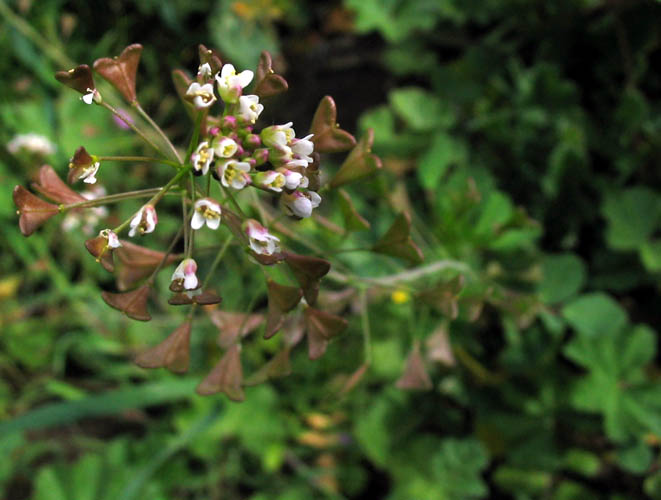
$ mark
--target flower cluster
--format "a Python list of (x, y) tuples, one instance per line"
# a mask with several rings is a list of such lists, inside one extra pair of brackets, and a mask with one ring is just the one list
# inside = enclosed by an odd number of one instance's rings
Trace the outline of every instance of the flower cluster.
[[(210, 172), (226, 189), (241, 190), (249, 186), (278, 194), (282, 204), (288, 214), (301, 218), (310, 217), (313, 209), (320, 205), (321, 199), (318, 193), (309, 189), (310, 182), (306, 170), (314, 161), (313, 154), (314, 150), (313, 133), (298, 139), (291, 123), (269, 126), (257, 132), (256, 123), (264, 108), (258, 95), (244, 94), (244, 90), (254, 80), (254, 73), (248, 69), (238, 73), (232, 64), (224, 64), (215, 74), (208, 62), (199, 65), (196, 81), (190, 82), (184, 96), (198, 111), (208, 110), (218, 102), (217, 92), (223, 105), (222, 116), (207, 116), (207, 122), (214, 124), (209, 127), (206, 135), (197, 145), (190, 159), (195, 175), (204, 176)], [(260, 248), (261, 253), (269, 254), (269, 248)]]
[[(188, 147), (178, 149), (139, 104), (135, 83), (142, 47), (133, 43), (117, 57), (97, 59), (92, 68), (115, 88), (144, 120), (134, 120), (123, 109), (112, 106), (113, 96), (100, 93), (95, 84), (91, 67), (84, 65), (55, 74), (59, 81), (80, 93), (83, 104), (101, 106), (133, 131), (157, 154), (150, 156), (106, 156), (88, 153), (83, 145), (74, 152), (68, 164), (67, 182), (93, 184), (103, 178), (105, 162), (142, 163), (176, 169), (164, 186), (108, 195), (96, 185), (94, 194), (76, 192), (63, 181), (52, 166), (43, 165), (34, 186), (49, 202), (16, 185), (13, 196), (18, 209), (20, 229), (27, 237), (50, 218), (65, 213), (65, 227), (71, 228), (82, 222), (87, 230), (108, 214), (104, 206), (126, 200), (146, 198), (137, 211), (114, 228), (105, 228), (85, 243), (87, 249), (106, 270), (115, 274), (119, 292), (102, 292), (104, 301), (130, 318), (142, 321), (151, 320), (147, 303), (161, 270), (177, 263), (170, 280), (168, 304), (192, 306), (187, 320), (159, 345), (139, 356), (136, 362), (146, 368), (166, 367), (173, 371), (185, 371), (188, 366), (188, 347), (195, 306), (219, 304), (222, 298), (207, 285), (230, 245), (239, 245), (259, 266), (285, 265), (296, 285), (278, 283), (267, 277), (268, 311), (265, 318), (265, 338), (273, 337), (284, 325), (286, 316), (298, 308), (297, 316), (307, 331), (309, 358), (315, 359), (323, 354), (329, 341), (347, 325), (342, 318), (315, 308), (322, 278), (330, 271), (330, 263), (322, 258), (299, 255), (284, 248), (283, 236), (296, 238), (296, 230), (289, 229), (274, 211), (278, 206), (294, 221), (311, 216), (322, 201), (319, 190), (337, 187), (370, 174), (380, 167), (380, 161), (371, 153), (372, 133), (359, 142), (336, 124), (336, 106), (330, 97), (323, 98), (314, 116), (309, 133), (297, 137), (292, 121), (260, 128), (258, 124), (264, 108), (261, 100), (288, 89), (287, 81), (272, 70), (270, 54), (263, 52), (257, 71), (237, 71), (232, 64), (223, 64), (214, 52), (200, 45), (200, 62), (194, 78), (180, 69), (173, 72), (175, 86), (193, 121)], [(197, 389), (202, 394), (225, 392), (231, 399), (242, 399), (241, 328), (221, 343), (226, 353)], [(183, 224), (165, 252), (144, 247), (120, 238), (125, 231), (129, 238), (148, 237), (158, 226), (157, 206), (166, 195), (180, 197)], [(200, 280), (195, 235), (203, 230), (208, 237), (225, 233), (216, 258)], [(320, 153), (352, 150), (329, 184), (322, 188), (319, 175)], [(301, 337), (285, 340), (285, 349), (252, 378), (260, 381), (287, 371), (289, 352)], [(389, 234), (386, 249), (396, 246), (411, 256), (410, 237), (398, 230)], [(355, 211), (349, 199), (343, 199), (342, 213), (356, 220), (350, 223), (370, 227)], [(145, 134), (144, 122), (154, 129)]]

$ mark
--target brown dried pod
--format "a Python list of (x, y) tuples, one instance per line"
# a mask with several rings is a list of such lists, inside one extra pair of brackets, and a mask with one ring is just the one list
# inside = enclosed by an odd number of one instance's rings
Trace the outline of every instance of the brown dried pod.
[(317, 109), (313, 118), (310, 133), (314, 134), (311, 140), (314, 143), (316, 152), (323, 153), (342, 152), (350, 149), (356, 145), (356, 140), (350, 133), (340, 128), (336, 122), (337, 110), (334, 100), (329, 96), (325, 96), (321, 101)]
[(121, 54), (113, 58), (103, 58), (97, 59), (94, 63), (93, 68), (97, 72), (120, 92), (128, 102), (132, 103), (136, 101), (136, 78), (138, 65), (143, 47), (139, 44), (131, 44), (123, 50)]
[(75, 152), (69, 163), (69, 170), (67, 180), (68, 184), (73, 184), (85, 176), (89, 170), (97, 161), (93, 156), (89, 154), (83, 146), (80, 146)]
[(270, 255), (262, 254), (258, 254), (251, 249), (247, 251), (259, 264), (268, 266), (276, 264), (286, 259), (283, 253), (275, 253)]
[(189, 366), (190, 350), (191, 320), (187, 320), (159, 344), (137, 356), (134, 361), (137, 365), (143, 368), (158, 368), (165, 367), (175, 373), (183, 373), (187, 371)]
[(305, 309), (305, 318), (308, 342), (308, 353), (311, 360), (317, 359), (325, 353), (329, 340), (342, 332), (347, 326), (347, 320), (339, 316), (309, 307)]
[(370, 175), (382, 168), (382, 163), (380, 158), (371, 152), (374, 139), (374, 131), (370, 128), (351, 151), (330, 183), (330, 188), (335, 188)]
[(237, 401), (242, 401), (246, 398), (242, 387), (243, 379), (243, 375), (240, 355), (241, 345), (235, 344), (227, 350), (223, 356), (208, 375), (196, 388), (197, 393), (203, 395), (209, 395), (221, 392), (227, 395), (230, 400)]
[(244, 386), (254, 386), (265, 382), (268, 380), (287, 376), (291, 374), (291, 370), (290, 355), (291, 347), (286, 347), (280, 351), (257, 371), (250, 375), (244, 382)]
[(397, 388), (405, 390), (428, 390), (432, 389), (433, 385), (424, 365), (424, 361), (420, 352), (419, 342), (416, 341), (407, 359), (405, 369), (403, 373), (396, 383)]
[(83, 64), (67, 71), (60, 71), (55, 74), (55, 78), (61, 83), (84, 95), (89, 93), (90, 90), (94, 90), (95, 86), (91, 69), (88, 65)]
[(463, 275), (459, 275), (449, 281), (438, 285), (431, 289), (423, 291), (418, 295), (420, 299), (433, 306), (439, 309), (443, 314), (451, 319), (456, 319), (459, 311), (457, 297), (463, 288), (465, 279)]
[(288, 90), (288, 83), (283, 77), (275, 73), (272, 68), (272, 59), (270, 53), (262, 50), (256, 71), (254, 93), (261, 98), (273, 96)]
[(441, 324), (426, 340), (427, 354), (427, 358), (431, 361), (437, 362), (448, 367), (456, 366), (456, 362), (449, 339), (448, 331), (445, 325)]
[(340, 188), (339, 195), (339, 203), (344, 221), (345, 230), (348, 232), (368, 230), (371, 224), (358, 213), (349, 194), (344, 190)]
[(43, 165), (40, 169), (38, 175), (38, 181), (31, 186), (48, 198), (59, 203), (66, 204), (70, 204), (88, 201), (85, 197), (74, 191), (64, 183), (50, 165)]
[(222, 62), (220, 57), (217, 51), (208, 48), (202, 44), (198, 44), (198, 52), (200, 64), (209, 64), (211, 71), (214, 75), (220, 71), (222, 67)]
[(100, 233), (97, 237), (89, 239), (85, 241), (85, 246), (89, 253), (96, 258), (96, 261), (100, 263), (108, 272), (114, 272), (114, 262), (113, 255), (114, 249), (109, 247), (108, 242), (108, 237)]
[(321, 188), (320, 167), (321, 161), (321, 157), (318, 152), (314, 151), (311, 155), (312, 159), (313, 159), (312, 163), (309, 163), (307, 168), (301, 168), (301, 172), (308, 180), (308, 189), (313, 191), (317, 191)]
[(189, 305), (194, 303), (200, 305), (212, 305), (222, 303), (222, 298), (212, 290), (206, 290), (202, 291), (198, 289), (194, 292), (187, 292), (177, 293), (171, 296), (168, 300), (168, 304), (173, 305)]
[(187, 98), (186, 92), (193, 80), (182, 70), (177, 69), (172, 71), (171, 75), (174, 86), (177, 93), (183, 103), (187, 113), (191, 118), (195, 117), (197, 113), (193, 104)]
[(330, 269), (330, 262), (320, 258), (304, 256), (287, 252), (285, 255), (285, 261), (301, 286), (305, 298), (309, 305), (314, 305), (317, 299), (320, 285), (320, 279), (328, 273)]
[(19, 226), (21, 233), (25, 236), (29, 236), (46, 221), (59, 213), (59, 206), (47, 202), (37, 197), (21, 186), (16, 186), (13, 191), (13, 200), (18, 209), (17, 212), (20, 215), (19, 220)]
[(264, 336), (265, 340), (271, 338), (282, 327), (285, 318), (284, 313), (288, 312), (295, 308), (302, 298), (303, 292), (299, 287), (293, 287), (279, 284), (269, 278), (267, 281), (268, 301), (268, 309), (266, 326)]
[(168, 266), (177, 262), (181, 256), (177, 254), (171, 254), (166, 257), (165, 253), (147, 248), (133, 243), (129, 241), (121, 240), (122, 246), (114, 251), (118, 264), (117, 283), (119, 290), (126, 290), (138, 282), (152, 274), (162, 261), (165, 259), (164, 267)]
[(420, 249), (413, 241), (410, 234), (411, 221), (408, 213), (402, 211), (397, 217), (389, 229), (371, 249), (376, 252), (408, 260), (412, 264), (417, 264), (423, 261), (424, 257)]
[(108, 305), (124, 313), (130, 318), (141, 321), (147, 321), (151, 320), (151, 316), (148, 311), (147, 306), (147, 302), (150, 292), (151, 284), (145, 284), (140, 287), (131, 291), (118, 293), (102, 292), (102, 298)]
[(226, 349), (253, 331), (261, 325), (264, 319), (263, 314), (248, 314), (237, 312), (233, 312), (218, 310), (211, 310), (208, 314), (212, 322), (219, 330), (219, 335), (217, 339), (217, 343), (221, 348)]

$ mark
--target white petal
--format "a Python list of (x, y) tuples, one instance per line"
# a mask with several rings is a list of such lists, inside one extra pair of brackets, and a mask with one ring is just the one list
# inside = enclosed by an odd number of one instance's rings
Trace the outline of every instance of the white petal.
[(322, 200), (321, 196), (317, 193), (313, 191), (309, 191), (308, 193), (310, 197), (312, 208), (314, 208), (318, 207)]
[(83, 95), (81, 98), (84, 103), (89, 105), (90, 104), (93, 102), (94, 94), (94, 92)]
[(237, 75), (237, 80), (239, 84), (242, 88), (244, 88), (248, 85), (249, 85), (252, 80), (254, 75), (252, 71), (250, 70), (245, 70), (243, 71)]
[(198, 287), (198, 279), (196, 275), (194, 274), (190, 274), (184, 277), (184, 288), (188, 290), (192, 290)]
[(194, 230), (198, 230), (199, 229), (204, 225), (205, 221), (205, 219), (203, 215), (196, 211), (195, 212), (191, 220), (191, 226)]
[(219, 226), (221, 221), (220, 217), (216, 218), (211, 218), (206, 220), (207, 227), (213, 230), (217, 230)]

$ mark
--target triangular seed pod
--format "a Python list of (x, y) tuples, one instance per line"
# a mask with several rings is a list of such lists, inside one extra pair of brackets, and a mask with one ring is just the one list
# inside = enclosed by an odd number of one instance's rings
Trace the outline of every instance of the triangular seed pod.
[(382, 168), (382, 163), (379, 157), (375, 155), (370, 151), (374, 140), (374, 130), (369, 128), (367, 132), (352, 150), (343, 163), (338, 171), (330, 182), (330, 187), (335, 188), (370, 175)]
[(285, 347), (259, 369), (244, 381), (244, 386), (251, 386), (260, 384), (268, 380), (287, 376), (291, 374), (290, 353), (291, 347)]
[(272, 96), (288, 90), (288, 83), (283, 77), (275, 73), (272, 68), (272, 60), (271, 56), (267, 51), (263, 51), (260, 56), (259, 62), (257, 67), (255, 81), (254, 94), (258, 95), (261, 98)]
[(291, 253), (285, 253), (285, 260), (287, 264), (293, 272), (303, 291), (304, 296), (309, 305), (314, 305), (318, 296), (320, 279), (327, 274), (330, 269), (330, 262), (320, 258), (299, 255)]
[(142, 353), (135, 358), (135, 363), (142, 368), (157, 368), (166, 367), (171, 371), (177, 373), (183, 373), (187, 371), (189, 366), (190, 350), (191, 321), (187, 320), (158, 345)]
[(141, 321), (147, 321), (151, 320), (151, 316), (148, 311), (147, 306), (147, 302), (151, 288), (148, 283), (134, 290), (127, 292), (118, 293), (102, 292), (102, 298), (108, 305), (124, 313), (130, 318)]
[(424, 365), (424, 361), (420, 353), (420, 349), (419, 342), (416, 341), (407, 359), (405, 369), (403, 373), (396, 383), (397, 388), (405, 390), (430, 390), (433, 385)]
[(325, 353), (329, 340), (342, 332), (347, 326), (347, 320), (341, 317), (309, 307), (305, 311), (305, 318), (308, 341), (308, 353), (311, 360), (317, 359)]
[(371, 224), (358, 213), (348, 193), (341, 188), (339, 191), (339, 201), (341, 211), (343, 216), (345, 229), (347, 232), (368, 230)]
[(399, 214), (389, 229), (373, 247), (373, 251), (391, 256), (405, 259), (413, 264), (417, 264), (423, 261), (424, 257), (420, 249), (413, 241), (410, 235), (410, 229), (411, 223), (409, 213), (404, 212)]
[(55, 74), (55, 78), (61, 83), (73, 89), (82, 94), (88, 94), (90, 90), (94, 90), (95, 86), (91, 69), (88, 65), (83, 64), (67, 71), (60, 71)]
[(203, 381), (197, 386), (196, 391), (198, 394), (207, 395), (223, 392), (233, 401), (242, 401), (246, 398), (242, 387), (243, 377), (242, 367), (240, 357), (241, 345), (235, 344), (227, 350), (223, 356)]
[(94, 63), (93, 68), (97, 72), (120, 92), (128, 102), (133, 103), (136, 99), (136, 78), (138, 65), (143, 47), (139, 44), (131, 44), (123, 50), (121, 54), (113, 58), (103, 58), (97, 59)]
[(279, 284), (269, 279), (267, 280), (268, 300), (268, 308), (267, 321), (264, 336), (265, 339), (271, 338), (281, 328), (284, 321), (284, 313), (291, 311), (301, 300), (303, 293), (299, 287), (293, 287)]
[(37, 197), (21, 186), (16, 186), (13, 191), (13, 200), (18, 209), (19, 216), (19, 226), (21, 233), (25, 236), (29, 236), (46, 221), (59, 213), (59, 207), (43, 200)]
[(356, 145), (356, 140), (350, 133), (340, 128), (336, 122), (337, 111), (335, 101), (329, 96), (325, 96), (321, 101), (317, 109), (313, 118), (310, 133), (315, 135), (311, 139), (315, 146), (315, 150), (320, 153), (342, 152), (350, 149)]
[(65, 184), (50, 165), (43, 165), (40, 169), (38, 175), (38, 182), (31, 184), (33, 188), (41, 193), (48, 198), (59, 203), (66, 204), (70, 204), (88, 201), (85, 197), (74, 191)]

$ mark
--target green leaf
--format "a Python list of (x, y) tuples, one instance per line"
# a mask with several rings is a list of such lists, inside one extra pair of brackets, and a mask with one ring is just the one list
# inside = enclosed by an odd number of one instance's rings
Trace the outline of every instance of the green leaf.
[(508, 196), (499, 191), (493, 191), (488, 196), (484, 204), (479, 218), (475, 226), (475, 234), (481, 236), (487, 236), (495, 233), (505, 224), (509, 221), (513, 213), (513, 206)]
[(562, 315), (575, 330), (581, 335), (593, 338), (607, 336), (617, 332), (626, 324), (628, 320), (626, 312), (610, 297), (602, 293), (592, 293), (594, 294), (583, 295), (574, 300), (562, 309)]
[(602, 208), (602, 212), (607, 221), (606, 240), (611, 247), (618, 250), (629, 250), (636, 249), (644, 244), (657, 226), (660, 206), (659, 197), (656, 193), (645, 187), (635, 187), (617, 193), (607, 197)]
[(644, 266), (648, 271), (656, 273), (661, 272), (661, 240), (655, 239), (657, 240), (648, 241), (642, 244), (639, 249), (639, 254)]
[(36, 409), (18, 417), (0, 424), (0, 435), (34, 429), (39, 429), (71, 423), (85, 417), (116, 414), (128, 409), (145, 407), (188, 398), (192, 395), (195, 387), (200, 381), (196, 378), (169, 378), (162, 381), (110, 391), (103, 394), (90, 396), (80, 400), (49, 404)]
[(427, 131), (436, 128), (449, 128), (454, 122), (454, 116), (449, 106), (435, 95), (419, 87), (406, 87), (393, 90), (389, 96), (389, 100), (393, 109), (398, 116), (413, 129), (419, 131)]
[(632, 473), (637, 474), (641, 474), (648, 470), (654, 457), (653, 453), (649, 446), (644, 443), (641, 439), (629, 445), (621, 447), (617, 452), (617, 460), (620, 466)]
[(32, 500), (69, 500), (69, 498), (65, 492), (64, 488), (59, 479), (55, 471), (52, 467), (45, 467), (40, 469), (37, 475), (35, 483), (35, 492)]
[(568, 254), (549, 255), (545, 256), (542, 262), (542, 279), (538, 286), (538, 290), (542, 299), (545, 303), (552, 304), (563, 302), (575, 295), (584, 286), (586, 278), (586, 271), (584, 263), (580, 258), (573, 254), (567, 253)]
[(458, 141), (444, 131), (438, 131), (434, 136), (430, 146), (420, 158), (418, 162), (417, 174), (421, 186), (426, 189), (435, 189), (447, 170), (453, 163), (465, 161), (467, 154), (463, 143)]

